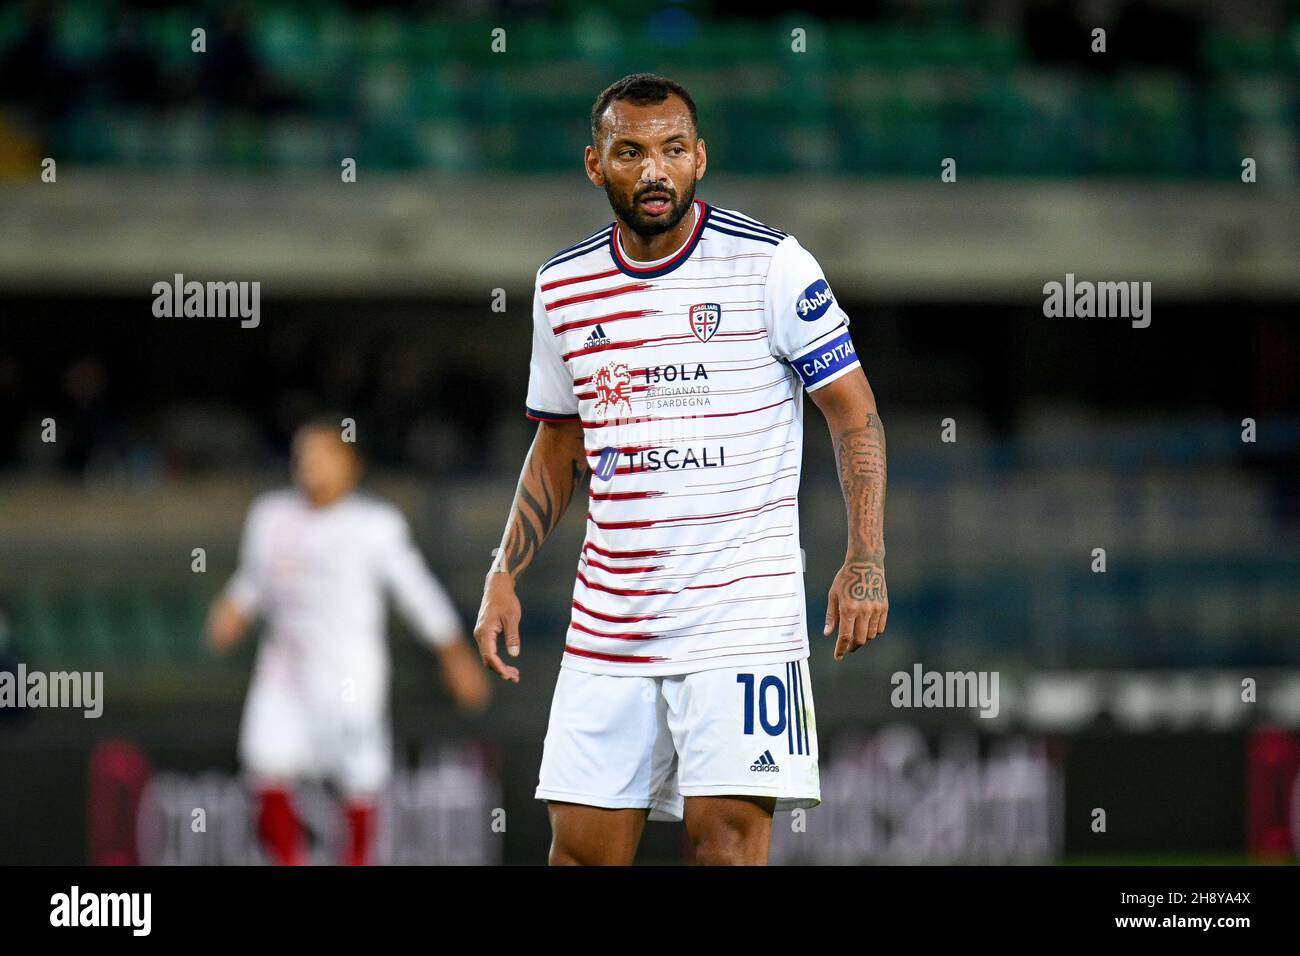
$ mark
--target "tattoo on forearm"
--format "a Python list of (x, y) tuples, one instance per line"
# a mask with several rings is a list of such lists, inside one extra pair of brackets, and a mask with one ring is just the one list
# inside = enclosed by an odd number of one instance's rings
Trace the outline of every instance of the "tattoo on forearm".
[(576, 459), (571, 460), (571, 468), (572, 486), (569, 490), (570, 494), (577, 488), (586, 477), (590, 470), (585, 457), (581, 459)]
[(849, 554), (864, 559), (882, 560), (884, 551), (883, 530), (887, 472), (885, 438), (883, 424), (878, 414), (868, 413), (864, 427), (845, 430), (838, 438), (836, 448), (839, 475), (849, 518)]
[(535, 553), (554, 524), (556, 506), (550, 490), (543, 479), (538, 492), (542, 497), (541, 501), (521, 482), (518, 491), (516, 520), (512, 524), (509, 532), (505, 564), (508, 571), (514, 573)]
[(547, 473), (535, 456), (530, 454), (528, 463), (517, 487), (515, 500), (502, 548), (501, 566), (512, 575), (529, 564), (543, 542), (558, 524), (566, 510), (573, 494), (589, 470), (584, 457), (571, 459), (569, 469), (569, 481), (555, 480)]

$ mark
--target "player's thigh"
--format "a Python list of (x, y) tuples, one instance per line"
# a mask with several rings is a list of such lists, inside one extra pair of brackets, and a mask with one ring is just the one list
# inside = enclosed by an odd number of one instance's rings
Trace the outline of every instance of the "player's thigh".
[(675, 788), (676, 758), (671, 734), (666, 724), (666, 703), (658, 692), (658, 678), (594, 674), (561, 667), (552, 702), (545, 739), (536, 798), (609, 810), (649, 810), (652, 818), (681, 820), (681, 799)]
[(318, 742), (318, 751), (323, 765), (321, 769), (324, 774), (333, 778), (345, 798), (359, 800), (374, 799), (385, 787), (391, 778), (393, 761), (391, 729), (384, 714), (374, 714), (341, 723), (336, 732)]
[(250, 687), (241, 722), (239, 738), (239, 754), (245, 769), (262, 782), (281, 781), (302, 776), (310, 770), (313, 754), (308, 705), (294, 688), (263, 679), (255, 679)]
[(548, 804), (553, 836), (548, 862), (552, 865), (631, 865), (649, 813), (648, 808), (606, 808), (551, 800)]
[(695, 850), (696, 862), (705, 865), (763, 865), (767, 863), (776, 798), (750, 795), (729, 796), (693, 796), (685, 798), (685, 821), (688, 833)]
[(379, 668), (360, 664), (352, 672), (330, 670), (313, 674), (310, 682), (312, 751), (314, 772), (334, 781), (346, 798), (367, 798), (375, 796), (388, 783), (392, 768), (392, 742), (387, 710), (387, 685)]
[(714, 669), (664, 679), (664, 695), (668, 705), (668, 720), (678, 757), (678, 789), (685, 799), (687, 827), (702, 862), (765, 862), (771, 831), (771, 815), (774, 811), (816, 806), (820, 798), (811, 686), (802, 661)]

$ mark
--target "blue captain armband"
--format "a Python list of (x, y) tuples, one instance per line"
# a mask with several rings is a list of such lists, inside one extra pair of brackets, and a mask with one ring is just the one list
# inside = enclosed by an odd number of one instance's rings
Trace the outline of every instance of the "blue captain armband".
[(790, 363), (802, 380), (805, 389), (811, 390), (839, 376), (853, 367), (860, 365), (849, 330), (845, 329), (840, 335), (792, 360)]

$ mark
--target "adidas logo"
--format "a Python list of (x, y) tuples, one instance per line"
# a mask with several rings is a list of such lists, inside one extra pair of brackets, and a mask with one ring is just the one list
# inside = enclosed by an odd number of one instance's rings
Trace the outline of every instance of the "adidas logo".
[(610, 344), (610, 339), (605, 333), (601, 325), (597, 324), (584, 342), (584, 347), (590, 347)]
[(770, 750), (765, 750), (751, 765), (749, 769), (754, 772), (779, 772), (779, 767), (771, 754)]

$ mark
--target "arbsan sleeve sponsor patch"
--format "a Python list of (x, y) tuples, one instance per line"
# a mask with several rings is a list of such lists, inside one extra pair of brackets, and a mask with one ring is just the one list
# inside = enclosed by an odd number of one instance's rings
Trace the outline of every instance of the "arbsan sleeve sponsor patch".
[(774, 252), (767, 279), (765, 294), (773, 354), (791, 364), (808, 390), (827, 384), (859, 364), (849, 329), (849, 317), (839, 305), (829, 284), (815, 258), (791, 236), (783, 240)]

